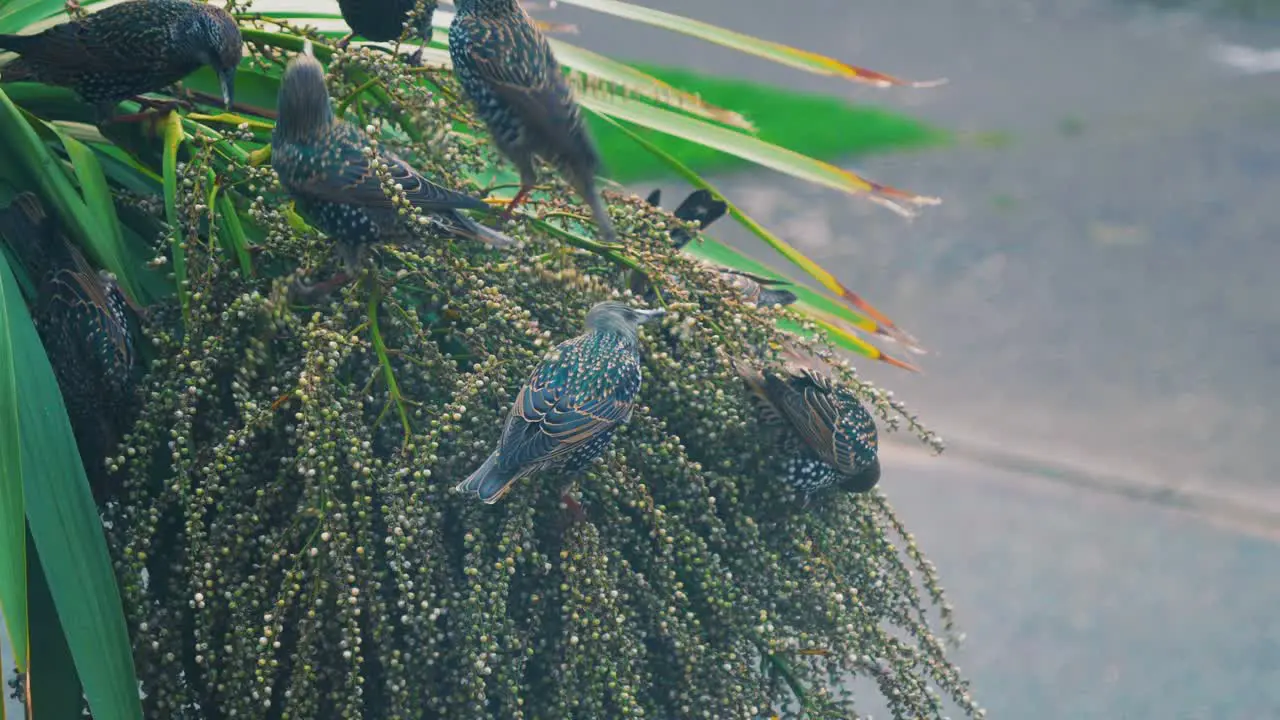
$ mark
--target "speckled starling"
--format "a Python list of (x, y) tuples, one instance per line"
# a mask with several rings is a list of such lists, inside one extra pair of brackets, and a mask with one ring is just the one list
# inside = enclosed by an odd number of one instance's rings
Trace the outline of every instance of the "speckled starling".
[(297, 209), (304, 218), (335, 240), (349, 270), (358, 265), (364, 248), (378, 242), (405, 242), (413, 237), (375, 170), (375, 161), (385, 164), (392, 180), (402, 189), (409, 202), (450, 233), (496, 246), (512, 245), (513, 240), (464, 216), (458, 209), (489, 209), (482, 200), (434, 184), (396, 155), (380, 149), (375, 159), (366, 154), (373, 140), (361, 129), (334, 116), (321, 65), (312, 55), (309, 42), (303, 52), (291, 60), (282, 78), (278, 96), (278, 117), (272, 138), (272, 165), (286, 190), (294, 197)]
[(139, 376), (130, 307), (122, 291), (108, 274), (95, 272), (59, 231), (34, 195), (23, 192), (0, 215), (0, 229), (38, 289), (33, 315), (38, 331), (55, 374), (87, 470), (94, 479), (104, 457), (114, 449), (132, 406), (133, 390)]
[(16, 52), (21, 57), (0, 69), (0, 78), (7, 82), (28, 80), (69, 87), (105, 113), (121, 100), (165, 88), (205, 65), (210, 65), (220, 78), (224, 103), (229, 107), (233, 101), (235, 72), (242, 55), (242, 36), (233, 18), (223, 8), (191, 0), (131, 0), (29, 36), (0, 35), (0, 48)]
[[(417, 4), (417, 0), (339, 0), (338, 4), (344, 20), (351, 29), (353, 34), (375, 42), (387, 42), (399, 39), (403, 34), (404, 26)], [(435, 0), (425, 0), (424, 12), (413, 30), (422, 38), (424, 45), (430, 42), (432, 35), (432, 18), (437, 4)], [(415, 64), (421, 57), (421, 50), (415, 52)], [(341, 42), (349, 42), (351, 35)]]
[(457, 13), (449, 30), (449, 46), (455, 73), (488, 128), (499, 151), (517, 167), (522, 187), (507, 208), (510, 214), (537, 184), (536, 158), (540, 158), (552, 164), (589, 205), (604, 240), (616, 243), (616, 235), (604, 203), (595, 188), (595, 177), (600, 169), (600, 158), (584, 122), (582, 111), (544, 35), (516, 0), (456, 0)]
[(808, 368), (788, 367), (785, 371), (757, 370), (739, 362), (738, 371), (766, 410), (766, 419), (788, 427), (802, 443), (802, 447), (788, 448), (794, 454), (785, 464), (783, 480), (807, 496), (834, 484), (850, 492), (866, 492), (876, 485), (880, 476), (877, 427), (871, 415), (848, 389), (835, 385), (827, 375)]
[(641, 385), (638, 325), (663, 316), (663, 309), (641, 310), (614, 301), (595, 304), (586, 317), (586, 333), (560, 344), (537, 365), (509, 412), (497, 450), (456, 489), (478, 495), (486, 504), (499, 501), (521, 477), (546, 468), (560, 466), (570, 473), (579, 472), (604, 451), (618, 426), (628, 420)]
[[(788, 305), (796, 302), (797, 296), (789, 290), (770, 287), (779, 281), (736, 270), (720, 269), (719, 274), (721, 279), (733, 286), (747, 302), (761, 306)], [(697, 225), (699, 232), (725, 214), (728, 206), (725, 202), (714, 197), (708, 190), (700, 189), (688, 195), (672, 214), (679, 220)], [(642, 273), (633, 270), (630, 288), (651, 303), (655, 298), (654, 291)], [(684, 248), (696, 235), (681, 226), (670, 233), (675, 248)], [(662, 192), (655, 188), (645, 200), (649, 204), (658, 208)]]

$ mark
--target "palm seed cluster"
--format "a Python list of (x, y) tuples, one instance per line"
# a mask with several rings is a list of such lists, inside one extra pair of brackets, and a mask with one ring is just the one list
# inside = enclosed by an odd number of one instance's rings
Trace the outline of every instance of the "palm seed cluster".
[[(866, 705), (884, 705), (898, 718), (983, 715), (947, 654), (954, 627), (935, 572), (879, 490), (801, 495), (783, 478), (795, 440), (786, 427), (766, 421), (737, 370), (740, 360), (778, 368), (784, 346), (821, 359), (836, 386), (869, 405), (884, 430), (904, 428), (937, 449), (942, 443), (892, 396), (867, 384), (822, 340), (801, 340), (774, 327), (790, 310), (750, 303), (733, 279), (679, 253), (672, 240), (697, 228), (632, 195), (609, 193), (608, 211), (620, 244), (592, 240), (594, 187), (573, 167), (542, 176), (540, 189), (502, 229), (515, 246), (493, 247), (444, 230), (412, 196), (389, 152), (443, 187), (469, 193), (518, 149), (487, 142), (502, 120), (472, 116), (465, 91), (448, 71), (415, 69), (369, 48), (341, 47), (327, 61), (324, 80), (339, 115), (355, 122), (369, 146), (360, 151), (408, 237), (371, 247), (354, 261), (302, 219), (276, 172), (236, 144), (263, 141), (249, 125), (195, 138), (179, 167), (178, 228), (166, 227), (156, 199), (118, 193), (120, 209), (156, 217), (155, 265), (177, 270), (169, 243), (178, 237), (184, 281), (180, 298), (151, 306), (142, 334), (149, 371), (137, 388), (142, 410), (104, 466), (111, 486), (102, 510), (134, 648), (148, 718), (847, 718)], [(495, 448), (516, 393), (552, 347), (580, 333), (589, 308), (604, 300), (664, 307), (666, 316), (639, 332), (642, 385), (629, 418), (595, 461), (576, 473), (550, 468), (524, 478), (496, 505), (454, 490)], [(244, 197), (258, 251), (250, 276), (212, 241), (221, 222), (206, 202), (217, 186)], [(251, 40), (251, 67), (281, 67), (291, 55)], [(349, 271), (333, 292), (307, 294), (308, 281)], [(854, 697), (849, 683), (858, 676), (875, 682), (881, 698)], [(352, 98), (375, 84), (384, 95), (376, 103)]]

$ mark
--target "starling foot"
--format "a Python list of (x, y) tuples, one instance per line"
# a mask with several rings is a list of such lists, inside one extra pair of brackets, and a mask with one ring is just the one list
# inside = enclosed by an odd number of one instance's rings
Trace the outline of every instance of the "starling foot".
[(587, 518), (586, 513), (582, 505), (567, 492), (561, 495), (561, 506), (570, 517), (575, 524), (585, 522)]
[(345, 271), (339, 271), (328, 279), (313, 284), (309, 284), (300, 279), (295, 280), (290, 289), (289, 296), (292, 301), (300, 302), (306, 304), (323, 299), (335, 290), (351, 281), (352, 275)]

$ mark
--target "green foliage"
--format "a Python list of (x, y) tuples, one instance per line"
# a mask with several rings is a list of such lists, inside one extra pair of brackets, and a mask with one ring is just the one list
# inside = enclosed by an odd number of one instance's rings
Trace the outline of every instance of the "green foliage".
[[(856, 706), (844, 683), (856, 675), (873, 678), (896, 717), (940, 717), (950, 708), (981, 715), (946, 651), (952, 620), (934, 572), (881, 493), (823, 496), (807, 507), (778, 479), (780, 430), (761, 422), (731, 364), (736, 357), (776, 363), (784, 345), (816, 358), (875, 410), (883, 432), (904, 427), (930, 445), (938, 440), (888, 394), (862, 382), (833, 352), (839, 323), (873, 334), (883, 327), (848, 308), (850, 294), (837, 280), (733, 208), (733, 215), (842, 299), (810, 293), (821, 314), (748, 306), (692, 255), (671, 250), (671, 217), (634, 197), (609, 197), (622, 246), (600, 244), (571, 190), (554, 180), (504, 230), (522, 243), (507, 253), (444, 237), (410, 217), (414, 243), (379, 249), (356, 283), (307, 307), (290, 294), (295, 280), (335, 271), (332, 243), (297, 217), (266, 161), (277, 77), (301, 38), (274, 26), (245, 28), (250, 51), (237, 83), (241, 105), (229, 114), (203, 104), (139, 123), (84, 126), (84, 107), (67, 95), (22, 85), (0, 99), (0, 123), (21, 142), (0, 149), (0, 177), (38, 193), (75, 239), (149, 305), (142, 344), (152, 356), (139, 393), (145, 408), (105, 467), (113, 486), (97, 517), (56, 385), (4, 254), (0, 276), (6, 334), (0, 340), (0, 405), (0, 447), (23, 447), (16, 468), (0, 465), (0, 513), (27, 518), (36, 550), (29, 559), (15, 532), (0, 538), (6, 621), (25, 613), (15, 595), (35, 603), (44, 577), (68, 645), (34, 653), (31, 683), (37, 717), (73, 695), (77, 674), (95, 718), (138, 717), (139, 680), (145, 717), (511, 717), (515, 718), (852, 717)], [(622, 294), (634, 269), (652, 278), (668, 317), (643, 331), (644, 384), (635, 414), (602, 460), (578, 478), (549, 472), (525, 480), (499, 505), (484, 506), (451, 491), (491, 450), (513, 393), (552, 345), (579, 332), (591, 303)], [(383, 52), (317, 46), (336, 105), (389, 148), (444, 185), (471, 190), (503, 168), (444, 69), (409, 69)], [(684, 138), (715, 137), (718, 146), (848, 190), (889, 190), (763, 141), (676, 112)], [(592, 110), (665, 123), (658, 104), (596, 95)], [(0, 23), (49, 17), (27, 2), (0, 12)], [(565, 488), (586, 510), (580, 522), (559, 505)], [(18, 569), (34, 559), (31, 588), (21, 588)], [(51, 630), (32, 610), (32, 638)], [(132, 260), (145, 254), (165, 278)]]
[[(711, 105), (730, 107), (744, 115), (757, 129), (759, 138), (807, 156), (830, 159), (896, 149), (918, 148), (947, 142), (947, 134), (908, 117), (874, 107), (858, 105), (824, 95), (792, 91), (739, 79), (711, 76), (684, 69), (636, 63), (635, 68), (683, 90), (695, 93)], [(612, 179), (623, 183), (671, 176), (672, 172), (664, 163), (595, 116), (589, 120), (604, 157), (608, 158)], [(746, 165), (742, 158), (639, 126), (635, 131), (700, 174), (738, 170)]]

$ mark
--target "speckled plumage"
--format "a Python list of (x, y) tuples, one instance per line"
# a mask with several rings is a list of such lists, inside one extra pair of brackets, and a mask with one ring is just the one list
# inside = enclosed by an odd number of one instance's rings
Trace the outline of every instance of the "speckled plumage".
[[(407, 241), (412, 236), (391, 198), (387, 195), (369, 157), (364, 153), (373, 143), (363, 130), (334, 116), (320, 63), (305, 52), (291, 60), (281, 81), (278, 104), (278, 119), (272, 138), (272, 164), (283, 186), (295, 198), (296, 208), (303, 217), (334, 240), (350, 268), (357, 264), (363, 249), (374, 243)], [(430, 181), (398, 156), (380, 149), (377, 159), (387, 164), (390, 173), (412, 205), (427, 214), (448, 232), (496, 246), (511, 245), (513, 240), (462, 215), (458, 209), (487, 210), (488, 206), (480, 199), (447, 189)]]
[[(344, 20), (355, 34), (373, 42), (387, 42), (399, 39), (403, 33), (405, 23), (417, 4), (416, 0), (339, 0), (338, 4)], [(436, 5), (436, 0), (426, 0), (425, 11), (415, 29), (425, 43), (430, 41), (432, 36), (432, 18)]]
[(56, 377), (86, 466), (92, 471), (117, 442), (137, 381), (138, 364), (128, 301), (110, 275), (94, 271), (79, 252), (57, 230), (55, 222), (46, 215), (38, 199), (30, 193), (20, 194), (0, 215), (0, 230), (39, 290), (32, 310), (37, 329)]
[(586, 127), (580, 107), (544, 35), (516, 0), (457, 0), (457, 13), (449, 30), (449, 46), (455, 74), (489, 130), (500, 152), (518, 168), (522, 188), (509, 206), (514, 209), (537, 182), (536, 157), (553, 165), (590, 206), (604, 241), (615, 242), (617, 237), (602, 199), (595, 189), (595, 177), (602, 163)]
[(223, 83), (224, 102), (229, 106), (234, 96), (234, 75), (242, 55), (242, 36), (234, 20), (223, 8), (190, 0), (130, 0), (29, 36), (0, 35), (0, 48), (18, 53), (21, 57), (0, 69), (0, 78), (7, 82), (29, 80), (72, 88), (87, 101), (106, 108), (135, 95), (161, 90), (205, 65), (211, 65)]
[(783, 480), (799, 491), (810, 494), (835, 484), (849, 492), (865, 492), (876, 485), (880, 476), (877, 427), (871, 415), (848, 389), (835, 385), (827, 375), (805, 368), (788, 368), (785, 372), (759, 371), (740, 363), (738, 369), (752, 391), (762, 402), (768, 420), (785, 424), (800, 442), (785, 465)]
[[(723, 269), (719, 271), (721, 279), (731, 285), (747, 302), (760, 306), (789, 305), (798, 299), (790, 290), (768, 287), (778, 281), (738, 271)], [(699, 189), (687, 196), (672, 214), (682, 221), (696, 224), (699, 232), (725, 214), (728, 206), (725, 202), (714, 197), (708, 190)], [(655, 293), (642, 272), (632, 271), (630, 288), (649, 302), (654, 302)], [(681, 227), (671, 230), (670, 235), (675, 247), (679, 249), (684, 247), (696, 236), (693, 232)], [(661, 189), (654, 189), (646, 199), (648, 204), (658, 208), (661, 198)]]
[(588, 314), (585, 333), (560, 344), (538, 364), (516, 398), (508, 417), (498, 446), (481, 467), (456, 487), (459, 491), (474, 493), (487, 503), (498, 502), (521, 477), (546, 468), (560, 466), (571, 473), (580, 472), (605, 450), (618, 426), (628, 420), (642, 381), (637, 334), (637, 325), (661, 316), (662, 310), (639, 310), (617, 302), (598, 303)]

